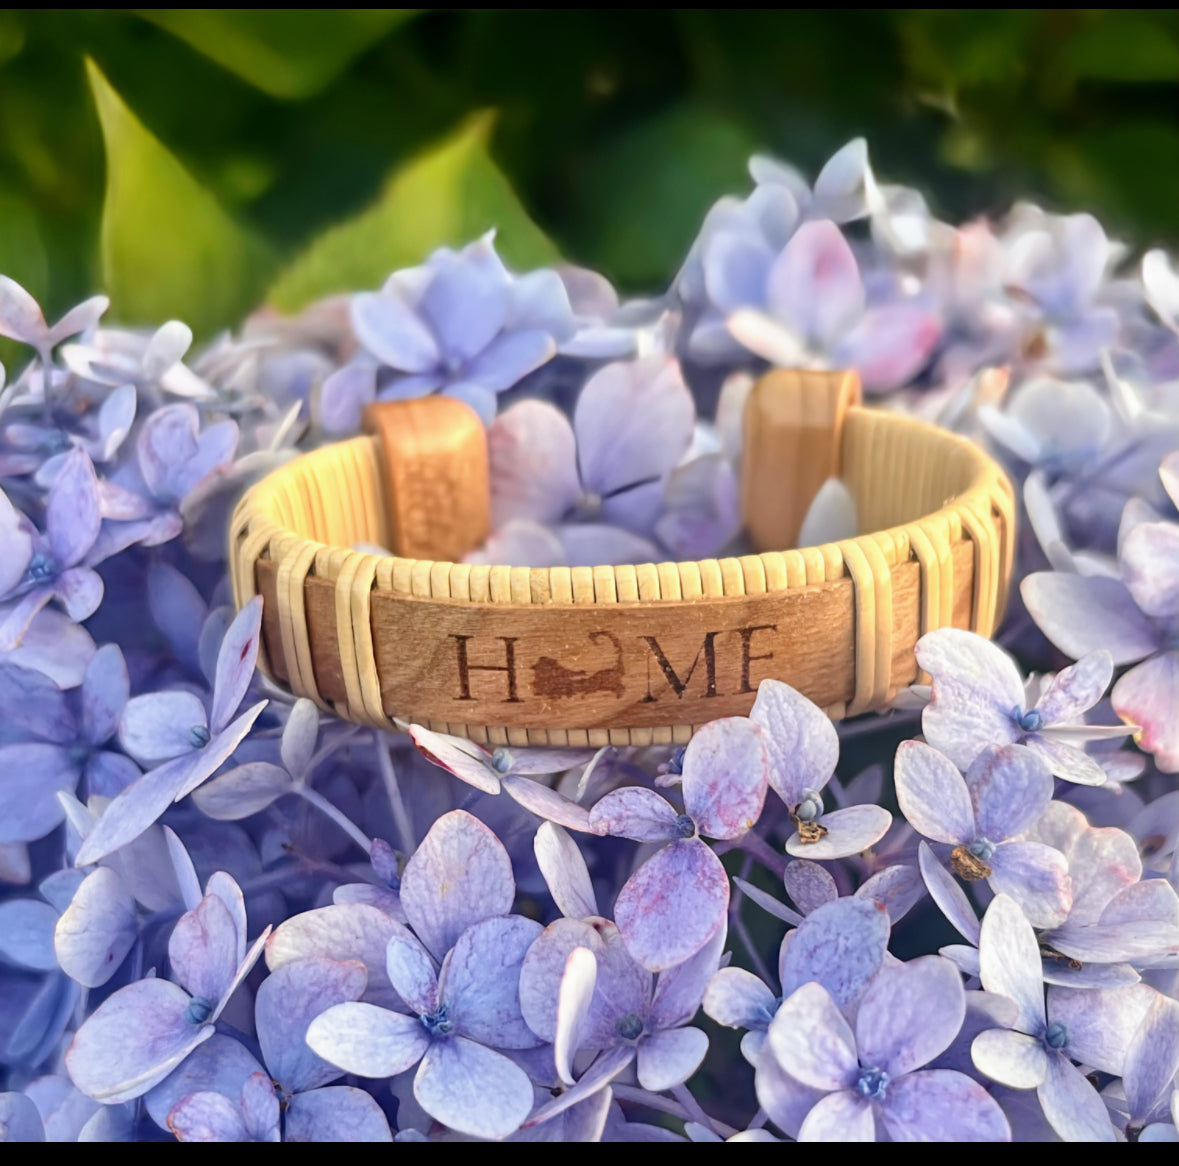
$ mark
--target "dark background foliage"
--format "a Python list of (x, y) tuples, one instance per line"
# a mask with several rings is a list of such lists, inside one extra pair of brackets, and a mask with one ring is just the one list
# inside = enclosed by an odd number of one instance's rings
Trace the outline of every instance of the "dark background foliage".
[[(134, 10), (0, 11), (0, 266), (58, 311), (98, 286), (112, 291), (116, 317), (139, 321), (181, 314), (207, 333), (266, 297), (290, 309), (313, 294), (378, 281), (381, 273), (500, 221), (505, 254), (520, 264), (561, 255), (602, 270), (628, 292), (665, 286), (712, 199), (747, 187), (744, 162), (754, 150), (769, 151), (811, 170), (855, 134), (867, 136), (879, 175), (926, 189), (937, 211), (954, 219), (1002, 211), (1016, 196), (1039, 198), (1055, 209), (1091, 209), (1132, 244), (1179, 238), (1179, 17), (1174, 10), (842, 10), (762, 11)], [(366, 211), (368, 216), (308, 249), (324, 230)], [(413, 161), (425, 151), (433, 163), (414, 178)]]

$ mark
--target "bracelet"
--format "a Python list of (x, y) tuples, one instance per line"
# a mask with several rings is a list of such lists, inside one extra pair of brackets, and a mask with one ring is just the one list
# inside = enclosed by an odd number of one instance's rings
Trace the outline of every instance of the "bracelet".
[[(229, 556), (236, 604), (263, 596), (261, 668), (274, 682), (348, 720), (389, 730), (395, 718), (493, 745), (601, 746), (683, 743), (708, 720), (748, 713), (762, 678), (785, 680), (835, 719), (884, 706), (901, 687), (921, 679), (913, 650), (919, 635), (951, 625), (991, 636), (1005, 605), (1014, 549), (1015, 524), (1012, 486), (997, 464), (969, 440), (908, 417), (862, 407), (856, 374), (773, 370), (755, 384), (746, 406), (741, 474), (743, 519), (753, 547), (791, 547), (813, 496), (829, 476), (840, 476), (856, 502), (861, 527), (873, 531), (839, 543), (691, 562), (589, 567), (484, 566), (459, 562), (489, 533), (490, 495), (485, 430), (468, 406), (442, 395), (370, 406), (363, 436), (322, 447), (273, 471), (243, 494), (231, 520)], [(393, 556), (349, 549), (359, 543), (393, 547)]]

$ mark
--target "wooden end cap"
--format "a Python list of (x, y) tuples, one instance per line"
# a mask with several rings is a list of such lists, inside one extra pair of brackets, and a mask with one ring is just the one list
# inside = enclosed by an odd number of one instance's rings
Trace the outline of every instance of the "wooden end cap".
[(742, 517), (755, 551), (794, 549), (808, 509), (820, 487), (830, 477), (839, 475), (843, 425), (848, 409), (861, 400), (860, 380), (855, 371), (809, 371), (779, 369), (768, 372), (754, 385), (745, 406), (742, 464)]
[(439, 561), (457, 561), (484, 542), (490, 530), (490, 482), (486, 433), (481, 419), (466, 403), (450, 397), (435, 395), (410, 400), (374, 403), (364, 411), (364, 430), (377, 436), (384, 476), (391, 549), (402, 557)]

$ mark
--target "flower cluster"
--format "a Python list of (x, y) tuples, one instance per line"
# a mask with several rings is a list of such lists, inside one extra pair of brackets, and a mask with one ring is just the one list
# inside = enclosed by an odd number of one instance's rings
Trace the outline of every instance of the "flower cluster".
[[(625, 304), (599, 275), (573, 268), (512, 272), (487, 236), (287, 321), (266, 312), (201, 349), (179, 321), (147, 333), (107, 327), (105, 298), (90, 299), (52, 325), (20, 285), (0, 276), (0, 334), (32, 351), (0, 391), (0, 1140), (373, 1141), (1179, 1140), (1179, 357), (1179, 278), (1161, 251), (1134, 266), (1094, 219), (1018, 205), (1004, 219), (954, 226), (934, 219), (918, 192), (877, 182), (862, 142), (850, 143), (809, 183), (789, 165), (755, 157), (751, 192), (718, 202), (663, 295)], [(921, 679), (889, 711), (838, 724), (785, 683), (764, 681), (748, 714), (704, 725), (685, 748), (489, 749), (415, 725), (399, 735), (344, 724), (257, 676), (261, 600), (234, 614), (224, 568), (227, 513), (243, 487), (299, 452), (356, 431), (365, 403), (442, 392), (471, 404), (488, 428), (494, 528), (477, 562), (586, 565), (740, 553), (741, 407), (753, 378), (770, 364), (857, 368), (870, 395), (988, 444), (1016, 482), (1022, 518), (1012, 610), (995, 643), (954, 628), (927, 633), (916, 647)], [(855, 532), (851, 497), (834, 481), (821, 492), (803, 529), (813, 543)]]

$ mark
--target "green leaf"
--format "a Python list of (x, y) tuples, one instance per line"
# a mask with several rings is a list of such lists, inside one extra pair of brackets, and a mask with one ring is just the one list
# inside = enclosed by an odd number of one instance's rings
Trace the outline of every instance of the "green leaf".
[(273, 272), (274, 262), (266, 243), (231, 218), (213, 197), (139, 121), (93, 62), (86, 63), (105, 143), (107, 178), (100, 239), (102, 279), (116, 317), (130, 323), (157, 323), (169, 317), (180, 317), (199, 334), (233, 323), (254, 305)]
[(296, 311), (312, 300), (334, 293), (377, 286), (395, 269), (419, 263), (437, 246), (464, 244), (492, 228), (497, 228), (497, 246), (505, 261), (519, 269), (548, 264), (559, 258), (556, 249), (529, 216), (487, 150), (493, 116), (485, 113), (471, 117), (452, 135), (391, 175), (377, 201), (355, 218), (328, 230), (287, 268), (272, 287), (267, 300), (281, 311)]
[(277, 98), (302, 99), (317, 93), (337, 77), (355, 56), (385, 36), (389, 31), (417, 13), (414, 9), (341, 10), (257, 9), (225, 10), (194, 9), (190, 10), (131, 10), (187, 42), (190, 46), (263, 91)]
[(1068, 72), (1079, 79), (1111, 82), (1166, 83), (1179, 81), (1179, 47), (1172, 38), (1166, 23), (1152, 13), (1114, 12), (1093, 12), (1089, 20), (1064, 48), (1060, 65)]

